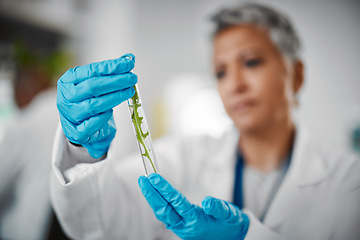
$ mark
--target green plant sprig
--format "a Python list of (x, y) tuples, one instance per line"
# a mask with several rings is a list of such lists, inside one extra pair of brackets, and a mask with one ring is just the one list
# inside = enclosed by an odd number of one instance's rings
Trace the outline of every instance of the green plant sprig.
[(155, 173), (157, 173), (157, 171), (152, 160), (150, 156), (150, 151), (147, 147), (145, 143), (145, 139), (149, 136), (149, 132), (144, 133), (141, 128), (141, 124), (143, 123), (143, 117), (140, 117), (139, 114), (138, 110), (141, 105), (138, 92), (136, 87), (134, 87), (135, 91), (135, 92), (134, 96), (130, 99), (132, 99), (133, 105), (128, 105), (133, 108), (133, 111), (131, 117), (134, 127), (135, 127), (136, 135), (138, 142), (143, 146), (145, 153), (142, 153), (142, 156), (144, 156), (148, 158), (150, 162)]

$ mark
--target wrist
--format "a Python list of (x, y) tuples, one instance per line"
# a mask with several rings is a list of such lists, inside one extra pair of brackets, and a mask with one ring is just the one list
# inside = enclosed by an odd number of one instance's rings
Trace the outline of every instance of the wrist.
[[(106, 158), (109, 147), (110, 146), (108, 146), (101, 148), (98, 144), (100, 143), (95, 143), (93, 144), (87, 144), (83, 145), (84, 149), (85, 147), (88, 153), (89, 153), (91, 157), (97, 161), (102, 160)], [(98, 145), (96, 146), (94, 148), (94, 145)]]
[(237, 239), (245, 239), (246, 236), (249, 228), (250, 222), (250, 218), (245, 213), (241, 212), (241, 219), (239, 225), (240, 225), (239, 234), (236, 238)]

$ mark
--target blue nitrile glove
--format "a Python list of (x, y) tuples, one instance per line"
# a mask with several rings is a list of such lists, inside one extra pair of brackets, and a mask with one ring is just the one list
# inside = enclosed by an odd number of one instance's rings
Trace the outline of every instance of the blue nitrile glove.
[(68, 70), (58, 81), (57, 86), (57, 105), (60, 115), (61, 124), (65, 135), (70, 142), (84, 146), (93, 158), (98, 158), (104, 155), (108, 150), (111, 142), (115, 136), (116, 129), (113, 117), (113, 108), (134, 95), (135, 92), (133, 88), (137, 81), (137, 76), (129, 72), (134, 68), (135, 60), (134, 54), (125, 54), (121, 58), (93, 63)]
[(182, 239), (190, 240), (200, 240), (243, 239), (245, 238), (249, 225), (249, 218), (237, 207), (229, 202), (211, 197), (205, 197), (202, 203), (202, 208), (192, 204), (178, 191), (174, 188), (163, 178), (159, 174), (153, 173), (149, 177), (141, 176), (139, 179), (139, 184), (142, 192), (155, 214), (157, 218), (165, 224), (167, 228), (171, 230)]

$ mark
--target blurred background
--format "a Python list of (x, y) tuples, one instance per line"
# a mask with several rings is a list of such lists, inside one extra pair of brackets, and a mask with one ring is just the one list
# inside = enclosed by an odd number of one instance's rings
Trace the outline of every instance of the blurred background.
[[(61, 66), (65, 66), (63, 72), (69, 67), (117, 57), (130, 51), (136, 55), (136, 72), (139, 76), (141, 92), (151, 129), (155, 138), (183, 123), (171, 124), (171, 119), (180, 120), (170, 111), (180, 112), (187, 99), (184, 95), (192, 95), (200, 89), (207, 88), (206, 98), (214, 99), (216, 94), (210, 91), (215, 85), (211, 64), (211, 34), (212, 26), (209, 20), (212, 13), (223, 6), (230, 5), (240, 1), (208, 0), (185, 1), (144, 0), (0, 0), (1, 29), (0, 52), (1, 56), (0, 103), (0, 138), (16, 109), (12, 101), (12, 81), (14, 62), (9, 55), (17, 42), (21, 41), (46, 52), (57, 51), (67, 54), (68, 63)], [(290, 16), (298, 30), (303, 43), (303, 57), (306, 68), (306, 83), (300, 98), (300, 105), (297, 115), (316, 136), (337, 149), (352, 149), (351, 144), (352, 130), (359, 121), (360, 97), (360, 69), (357, 65), (360, 61), (360, 3), (355, 0), (335, 1), (296, 1), (275, 0), (271, 1), (260, 1), (281, 10)], [(117, 115), (117, 121), (122, 133), (120, 155), (137, 148), (126, 139), (133, 137), (127, 110), (124, 105)], [(195, 116), (193, 111), (187, 110), (184, 114), (192, 115), (185, 124), (196, 123), (200, 116)], [(186, 132), (204, 131), (190, 126), (184, 126)], [(208, 113), (209, 109), (189, 104)], [(221, 117), (223, 122), (227, 123), (226, 117)], [(179, 92), (180, 88), (187, 91)], [(217, 109), (221, 114), (223, 109)]]
[[(218, 135), (231, 124), (224, 111), (216, 90), (216, 83), (211, 64), (211, 37), (212, 25), (209, 17), (220, 8), (241, 1), (211, 0), (101, 0), (0, 0), (0, 147), (0, 173), (6, 172), (20, 175), (21, 163), (15, 169), (12, 162), (6, 165), (6, 156), (19, 159), (21, 154), (31, 157), (42, 149), (44, 157), (49, 156), (44, 165), (49, 164), (52, 140), (58, 120), (55, 103), (55, 95), (49, 100), (37, 96), (41, 93), (54, 91), (55, 82), (67, 68), (121, 56), (130, 51), (137, 57), (135, 71), (139, 77), (139, 86), (153, 139), (170, 132), (178, 132), (186, 135), (207, 134)], [(360, 1), (356, 0), (298, 1), (272, 0), (268, 1), (256, 1), (276, 8), (290, 16), (303, 42), (303, 56), (306, 72), (306, 82), (300, 97), (300, 105), (294, 114), (299, 121), (308, 128), (324, 147), (335, 151), (360, 152)], [(118, 132), (112, 147), (116, 155), (122, 156), (138, 149), (126, 104), (122, 104), (114, 111)], [(11, 200), (0, 200), (0, 214), (6, 216)], [(0, 234), (9, 231), (9, 227), (3, 224), (5, 217), (0, 217)], [(11, 143), (12, 135), (22, 139), (23, 144), (15, 139)], [(0, 186), (5, 190), (8, 186), (5, 180)], [(30, 123), (40, 122), (42, 118), (42, 124), (35, 127)], [(38, 111), (43, 101), (49, 104)], [(38, 174), (46, 176), (47, 168)], [(40, 138), (47, 143), (39, 144)], [(26, 144), (32, 141), (33, 145)]]

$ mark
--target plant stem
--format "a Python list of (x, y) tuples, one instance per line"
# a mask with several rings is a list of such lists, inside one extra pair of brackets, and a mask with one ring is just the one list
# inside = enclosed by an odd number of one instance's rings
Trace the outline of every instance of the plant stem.
[(143, 133), (141, 126), (142, 123), (144, 118), (139, 116), (138, 108), (142, 106), (141, 105), (138, 92), (136, 87), (134, 87), (135, 91), (135, 92), (134, 96), (130, 99), (132, 99), (133, 105), (129, 106), (133, 108), (133, 111), (131, 117), (134, 127), (135, 127), (136, 135), (138, 142), (143, 146), (145, 153), (142, 153), (142, 156), (144, 156), (148, 158), (150, 162), (155, 173), (157, 173), (157, 171), (152, 160), (150, 156), (150, 151), (147, 147), (145, 142), (145, 138), (149, 136), (149, 132)]

